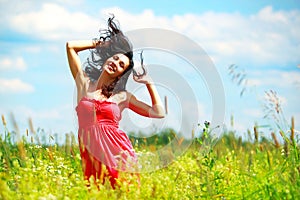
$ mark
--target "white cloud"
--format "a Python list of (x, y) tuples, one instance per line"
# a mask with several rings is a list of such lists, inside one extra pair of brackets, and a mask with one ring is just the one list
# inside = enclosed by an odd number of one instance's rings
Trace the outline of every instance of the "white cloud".
[(256, 119), (261, 118), (264, 116), (261, 110), (259, 109), (251, 108), (253, 109), (249, 108), (247, 108), (243, 110), (243, 113), (244, 115), (256, 118)]
[(13, 70), (21, 71), (25, 71), (27, 67), (25, 62), (23, 58), (21, 57), (11, 58), (5, 57), (0, 59), (0, 71)]
[[(273, 11), (271, 7), (266, 7), (256, 14), (249, 17), (243, 16), (237, 13), (229, 14), (209, 12), (201, 14), (188, 14), (180, 16), (175, 16), (171, 18), (160, 17), (160, 16), (154, 18), (151, 12), (147, 15), (145, 12), (139, 15), (133, 15), (122, 11), (117, 12), (116, 16), (124, 21), (120, 24), (128, 24), (131, 28), (152, 27), (169, 28), (187, 35), (201, 43), (212, 54), (216, 54), (218, 58), (233, 57), (237, 60), (253, 60), (255, 64), (264, 64), (268, 63), (280, 65), (286, 64), (287, 61), (295, 61), (299, 59), (299, 46), (292, 43), (299, 40), (299, 34), (300, 29), (298, 25), (300, 20), (300, 15), (299, 11), (292, 11), (288, 12), (278, 11)], [(273, 15), (276, 20), (269, 20)], [(113, 7), (112, 11), (118, 10)]]
[(166, 17), (160, 16), (156, 16), (152, 10), (148, 9), (143, 10), (141, 13), (133, 14), (123, 10), (121, 8), (117, 7), (112, 7), (110, 8), (106, 8), (101, 10), (101, 16), (109, 16), (109, 14), (113, 13), (118, 21), (119, 21), (122, 29), (126, 31), (134, 29), (143, 28), (161, 28), (163, 27), (169, 29), (174, 28), (174, 24), (170, 23), (170, 19)]
[(47, 120), (47, 119), (51, 120), (56, 119), (60, 119), (62, 118), (61, 114), (60, 114), (58, 109), (48, 109), (38, 110), (34, 110), (31, 108), (24, 106), (18, 106), (17, 113), (21, 112), (24, 118), (28, 118), (31, 117), (32, 119)]
[(32, 45), (24, 47), (24, 51), (26, 51), (28, 53), (32, 53), (36, 54), (41, 52), (42, 50), (42, 49), (41, 45)]
[(17, 79), (6, 79), (0, 78), (0, 93), (3, 94), (20, 93), (29, 93), (34, 91), (34, 87), (31, 85), (22, 81), (23, 80)]
[(252, 79), (247, 79), (247, 82), (245, 86), (248, 87), (250, 87), (259, 86), (263, 84), (263, 81), (259, 79), (251, 78)]
[(63, 4), (70, 6), (80, 5), (85, 2), (83, 1), (85, 0), (56, 0), (58, 3)]
[(271, 70), (259, 71), (256, 70), (251, 72), (250, 76), (254, 78), (249, 78), (249, 86), (267, 86), (271, 88), (279, 88), (277, 87), (285, 88), (289, 88), (295, 86), (299, 84), (300, 78), (300, 71), (296, 70), (292, 71), (274, 70)]
[[(217, 62), (227, 63), (232, 61), (244, 65), (249, 64), (253, 66), (272, 65), (281, 66), (296, 62), (298, 65), (300, 48), (297, 44), (300, 39), (300, 26), (298, 26), (300, 21), (300, 12), (296, 10), (294, 11), (275, 11), (270, 7), (265, 7), (258, 12), (250, 16), (245, 16), (239, 13), (223, 13), (209, 12), (194, 14), (175, 15), (171, 17), (157, 16), (153, 11), (148, 9), (136, 14), (130, 13), (117, 7), (105, 8), (100, 11), (100, 16), (93, 17), (90, 13), (86, 13), (79, 11), (74, 12), (68, 11), (65, 7), (52, 3), (45, 3), (40, 10), (36, 11), (21, 12), (21, 13), (11, 17), (10, 23), (15, 30), (24, 33), (33, 35), (43, 39), (58, 40), (76, 38), (91, 38), (96, 36), (101, 23), (108, 17), (110, 13), (114, 13), (117, 19), (120, 23), (122, 29), (126, 31), (146, 27), (170, 29), (186, 35), (201, 44), (215, 60)], [(103, 19), (103, 21), (96, 20), (97, 17)]]
[(295, 62), (299, 62), (299, 58), (300, 46), (296, 44), (300, 39), (300, 28), (298, 25), (300, 21), (300, 11), (275, 11), (270, 7), (266, 7), (257, 13), (251, 16), (244, 16), (238, 13), (224, 13), (208, 12), (200, 14), (195, 14), (175, 15), (169, 18), (162, 16), (157, 16), (150, 10), (145, 10), (141, 13), (136, 14), (132, 14), (115, 7), (102, 10), (102, 14), (109, 13), (114, 13), (125, 29), (129, 30), (133, 29), (150, 27), (170, 29), (186, 35), (200, 44), (208, 51), (209, 55), (213, 57), (215, 62), (227, 63), (232, 61), (244, 65), (250, 65), (257, 67), (264, 65), (273, 65), (280, 66)]
[(40, 38), (48, 40), (55, 40), (64, 39), (72, 37), (75, 37), (79, 35), (83, 36), (85, 35), (89, 36), (90, 33), (96, 32), (95, 27), (98, 27), (98, 22), (90, 16), (84, 13), (80, 12), (69, 12), (63, 7), (55, 4), (49, 3), (44, 3), (40, 11), (34, 11), (24, 12), (16, 15), (12, 17), (10, 21), (12, 28), (22, 33), (28, 34)]

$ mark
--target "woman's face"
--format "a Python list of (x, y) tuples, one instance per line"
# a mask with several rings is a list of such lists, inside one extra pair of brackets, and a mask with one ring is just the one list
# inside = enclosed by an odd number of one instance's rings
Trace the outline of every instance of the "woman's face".
[(104, 65), (104, 69), (111, 77), (115, 78), (120, 77), (123, 73), (128, 67), (130, 62), (128, 57), (121, 53), (118, 53), (111, 57), (107, 59), (107, 60)]

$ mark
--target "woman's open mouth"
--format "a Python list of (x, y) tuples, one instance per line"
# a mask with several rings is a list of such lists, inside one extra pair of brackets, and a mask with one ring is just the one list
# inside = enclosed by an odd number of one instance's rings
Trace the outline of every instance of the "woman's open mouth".
[(108, 65), (108, 69), (113, 72), (115, 72), (117, 68), (117, 67), (114, 62), (110, 62)]

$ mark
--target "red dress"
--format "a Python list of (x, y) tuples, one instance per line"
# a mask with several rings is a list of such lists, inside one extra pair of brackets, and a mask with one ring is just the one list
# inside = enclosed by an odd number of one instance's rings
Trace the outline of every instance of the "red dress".
[(113, 102), (96, 100), (83, 97), (78, 104), (76, 108), (79, 125), (78, 136), (82, 161), (82, 163), (85, 179), (89, 180), (90, 177), (93, 176), (98, 179), (104, 184), (105, 177), (108, 177), (113, 188), (115, 188), (116, 180), (118, 177), (118, 170), (134, 172), (137, 161), (136, 155), (128, 137), (124, 132), (119, 129), (119, 122), (121, 118), (121, 113), (117, 104)]

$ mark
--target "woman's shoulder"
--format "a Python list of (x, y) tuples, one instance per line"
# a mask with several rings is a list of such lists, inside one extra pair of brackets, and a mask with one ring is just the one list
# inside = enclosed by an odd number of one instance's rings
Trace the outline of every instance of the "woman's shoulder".
[(119, 103), (128, 103), (130, 100), (131, 99), (136, 97), (131, 93), (127, 91), (121, 91), (119, 92), (112, 97), (114, 102)]

